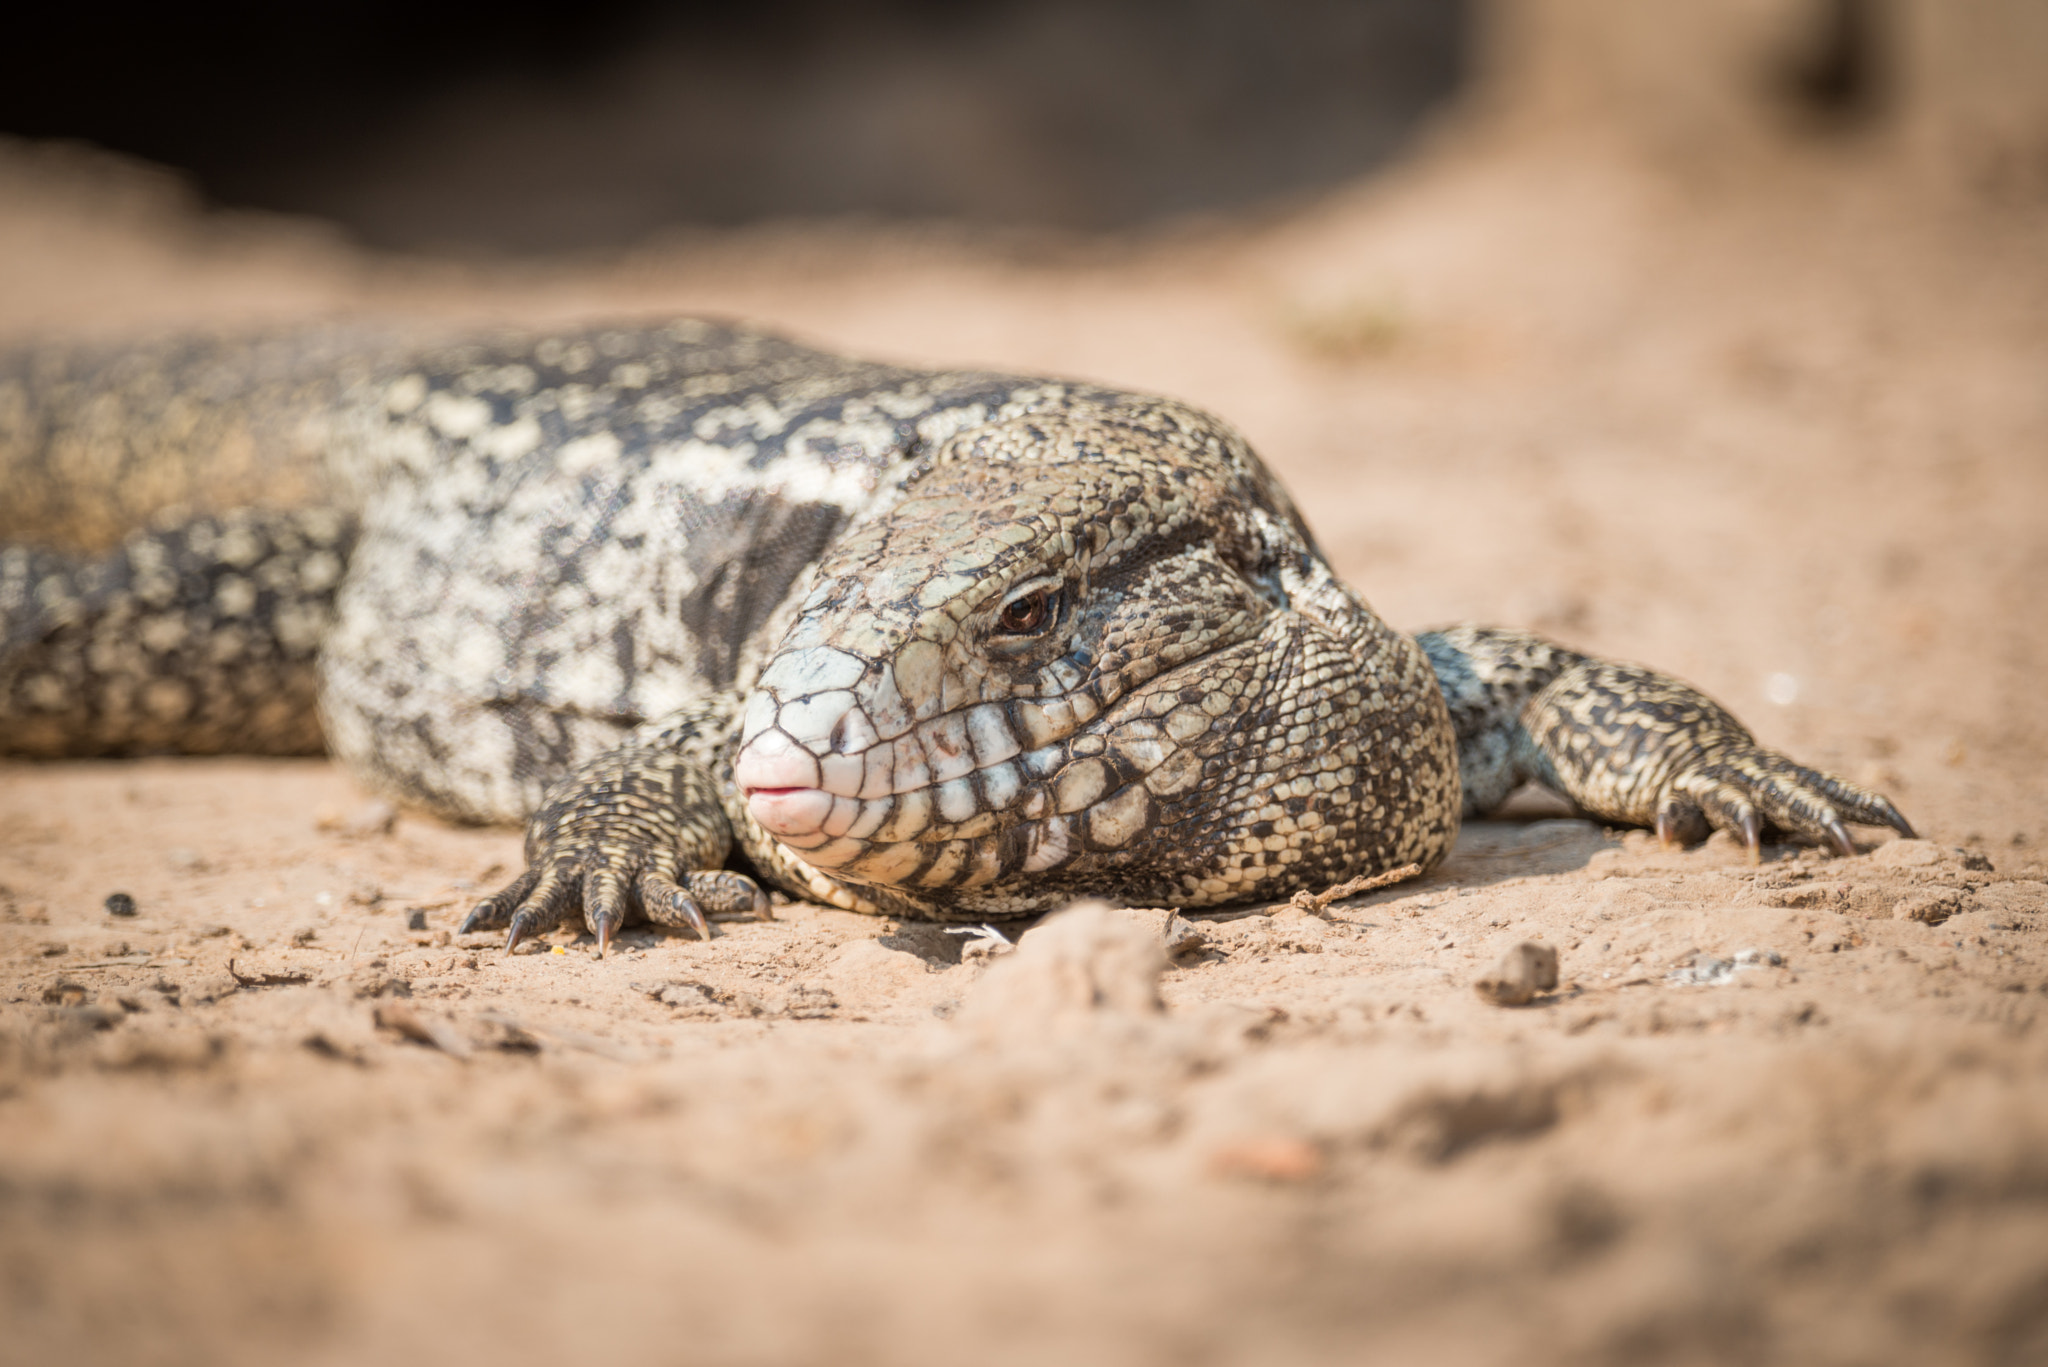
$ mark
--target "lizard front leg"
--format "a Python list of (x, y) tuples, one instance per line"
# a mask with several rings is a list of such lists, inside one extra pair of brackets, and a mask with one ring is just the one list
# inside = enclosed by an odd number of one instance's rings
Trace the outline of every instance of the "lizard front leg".
[(1756, 856), (1767, 827), (1826, 842), (1842, 855), (1854, 853), (1846, 823), (1888, 826), (1910, 838), (1913, 828), (1886, 797), (1762, 747), (1731, 713), (1689, 684), (1644, 667), (1589, 658), (1522, 632), (1465, 626), (1417, 637), (1435, 667), (1457, 730), (1467, 816), (1490, 812), (1523, 780), (1541, 781), (1602, 820), (1654, 827), (1665, 842), (1703, 839), (1710, 826), (1730, 831)]
[(726, 699), (679, 712), (636, 738), (581, 765), (551, 785), (528, 825), (524, 871), (504, 888), (481, 902), (462, 923), (461, 932), (508, 926), (506, 951), (580, 911), (602, 954), (619, 928), (635, 919), (689, 928), (708, 940), (707, 914), (766, 914), (769, 899), (749, 877), (721, 868), (732, 845), (732, 831), (719, 802), (710, 758), (729, 728), (732, 708)]

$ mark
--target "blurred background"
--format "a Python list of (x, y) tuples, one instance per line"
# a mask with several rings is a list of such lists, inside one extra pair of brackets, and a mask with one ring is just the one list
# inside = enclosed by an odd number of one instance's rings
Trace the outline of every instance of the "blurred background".
[(571, 7), (516, 0), (492, 5), (313, 0), (287, 6), (205, 0), (179, 7), (120, 0), (89, 6), (34, 6), (10, 19), (0, 133), (85, 143), (178, 169), (211, 205), (319, 216), (368, 246), (414, 251), (529, 253), (619, 247), (667, 226), (852, 215), (1080, 230), (1125, 229), (1217, 212), (1284, 209), (1387, 164), (1475, 84), (1516, 99), (1523, 116), (1639, 123), (1638, 131), (1697, 146), (1763, 127), (1787, 137), (1892, 131), (1932, 140), (1979, 178), (2048, 179), (2045, 8), (2028, 0), (1735, 0), (1675, 7), (1588, 0), (776, 0), (750, 5), (611, 0)]
[(17, 66), (0, 90), (0, 128), (28, 137), (76, 139), (182, 169), (214, 204), (321, 215), (372, 246), (527, 252), (617, 246), (665, 225), (851, 214), (1098, 229), (1287, 199), (1367, 172), (1395, 153), (1463, 78), (1471, 17), (1463, 0), (783, 0), (748, 5), (612, 0), (569, 7), (519, 0), (494, 6), (329, 0), (284, 6), (209, 2), (191, 6), (38, 7), (15, 31)]

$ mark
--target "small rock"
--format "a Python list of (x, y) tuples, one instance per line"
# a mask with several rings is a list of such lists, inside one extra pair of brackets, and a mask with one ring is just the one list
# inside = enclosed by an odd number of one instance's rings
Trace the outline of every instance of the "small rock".
[(1482, 999), (1499, 1006), (1518, 1006), (1528, 1004), (1538, 993), (1555, 989), (1559, 980), (1557, 952), (1554, 947), (1534, 941), (1525, 941), (1512, 948), (1490, 971), (1475, 982), (1474, 989)]
[(136, 901), (129, 893), (116, 891), (105, 898), (104, 907), (109, 915), (123, 918), (134, 917), (138, 912)]
[(313, 944), (318, 938), (318, 930), (313, 927), (303, 927), (292, 934), (292, 943), (296, 946), (303, 946)]
[(1169, 959), (1177, 960), (1197, 954), (1208, 947), (1208, 938), (1200, 928), (1176, 913), (1167, 920), (1163, 937), (1163, 944)]
[(1695, 986), (1714, 986), (1727, 984), (1733, 980), (1737, 967), (1736, 963), (1703, 953), (1694, 953), (1687, 962), (1667, 973), (1667, 980), (1676, 985)]
[(71, 1007), (81, 1005), (89, 995), (86, 988), (82, 984), (68, 981), (61, 981), (45, 988), (42, 994), (43, 1004)]
[(69, 950), (68, 944), (59, 942), (45, 943), (40, 950), (41, 955), (45, 957), (54, 957), (66, 954)]
[(1955, 890), (1942, 889), (1908, 896), (1895, 903), (1892, 912), (1894, 919), (1913, 921), (1933, 926), (1942, 924), (1961, 910), (1961, 894)]
[(407, 931), (423, 932), (427, 930), (426, 913), (423, 909), (417, 908), (408, 909), (407, 918)]

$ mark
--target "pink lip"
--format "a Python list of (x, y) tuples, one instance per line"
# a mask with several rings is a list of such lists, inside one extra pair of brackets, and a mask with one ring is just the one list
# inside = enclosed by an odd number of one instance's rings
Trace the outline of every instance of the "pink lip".
[(745, 789), (749, 812), (761, 827), (772, 834), (787, 837), (804, 837), (818, 834), (833, 806), (832, 795), (816, 788), (804, 787)]

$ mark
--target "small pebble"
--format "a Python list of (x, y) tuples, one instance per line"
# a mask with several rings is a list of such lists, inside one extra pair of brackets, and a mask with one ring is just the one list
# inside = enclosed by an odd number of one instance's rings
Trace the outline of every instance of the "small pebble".
[(1558, 956), (1553, 946), (1525, 940), (1509, 951), (1494, 968), (1475, 982), (1474, 989), (1482, 999), (1500, 1006), (1518, 1006), (1527, 1004), (1540, 992), (1554, 989), (1558, 983)]
[(105, 899), (104, 906), (108, 914), (117, 917), (132, 917), (138, 914), (136, 900), (127, 892), (114, 892)]
[(1207, 938), (1199, 928), (1176, 913), (1167, 920), (1163, 937), (1163, 943), (1169, 959), (1174, 960), (1194, 955), (1207, 948)]
[(1716, 986), (1732, 982), (1738, 964), (1704, 953), (1695, 953), (1689, 962), (1673, 969), (1665, 975), (1667, 980), (1677, 985)]
[(408, 911), (407, 918), (407, 930), (412, 931), (427, 931), (426, 913), (423, 909), (413, 908)]

